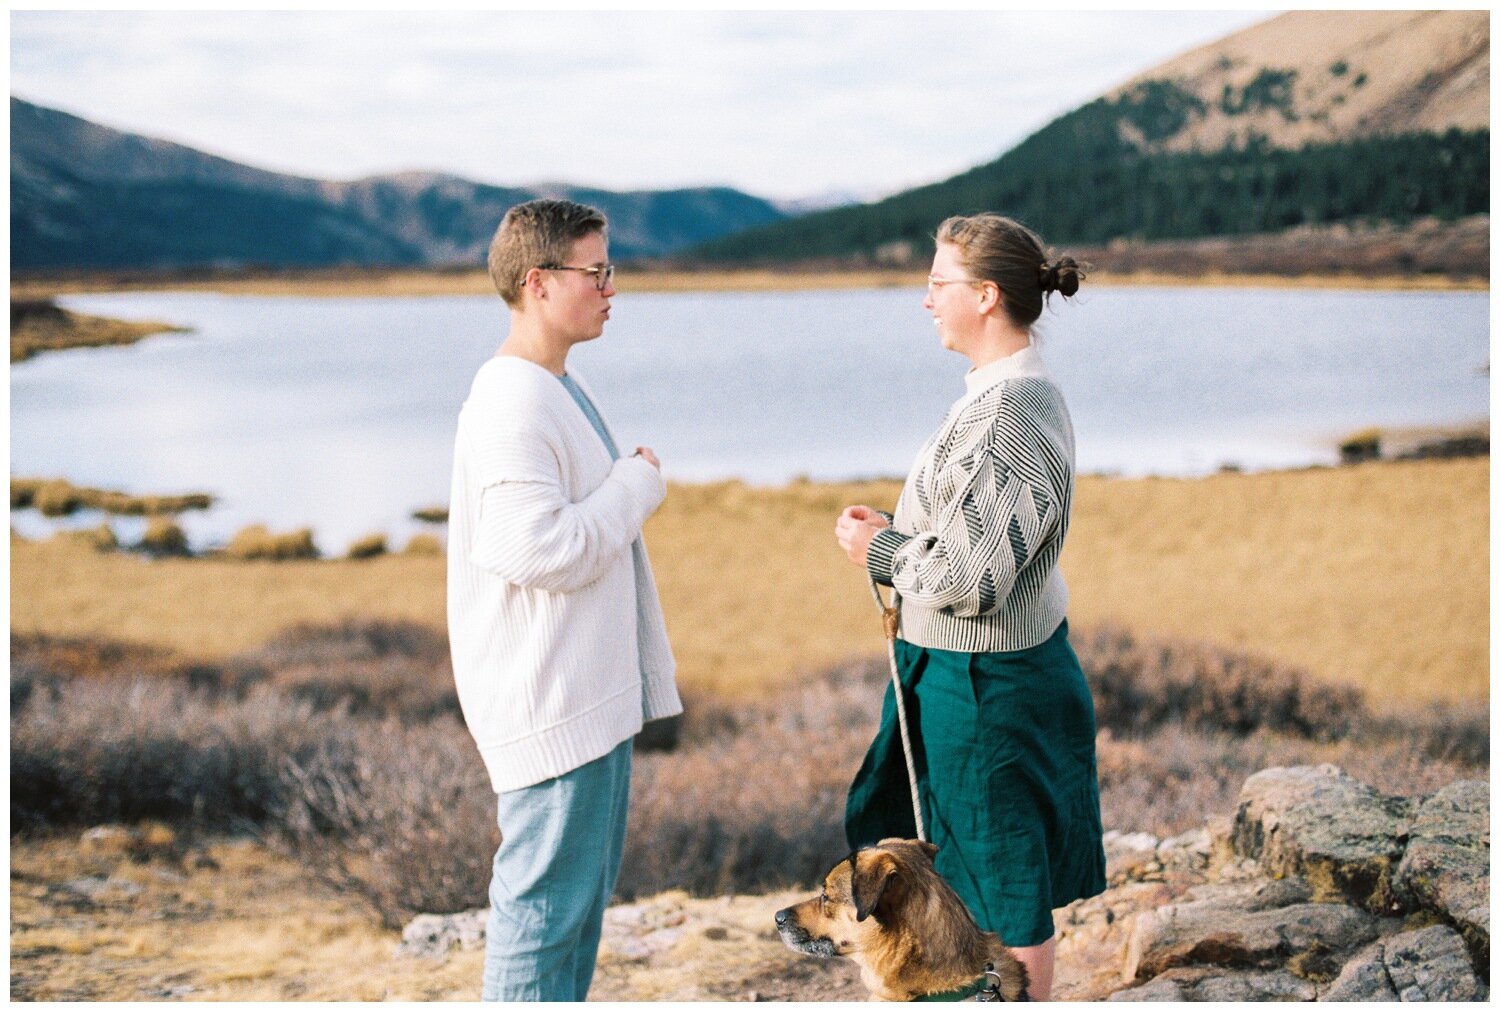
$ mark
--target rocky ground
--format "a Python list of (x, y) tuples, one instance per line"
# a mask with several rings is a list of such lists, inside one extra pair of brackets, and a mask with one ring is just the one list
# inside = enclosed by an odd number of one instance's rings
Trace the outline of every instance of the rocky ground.
[[(1488, 784), (1460, 781), (1423, 800), (1386, 797), (1330, 766), (1267, 769), (1247, 780), (1234, 815), (1174, 839), (1111, 832), (1106, 840), (1110, 889), (1058, 912), (1058, 968), (1053, 997), (1065, 1000), (1486, 1000), (1488, 996)], [(796, 895), (693, 900), (682, 894), (667, 894), (609, 911), (594, 998), (624, 1000), (852, 1000), (865, 996), (852, 963), (799, 957), (782, 948), (772, 928), (772, 912)], [(407, 927), (402, 952), (414, 958), (442, 959), (449, 950), (482, 948), (483, 910), (452, 918), (422, 917)]]
[[(1485, 1000), (1488, 996), (1488, 784), (1465, 780), (1420, 800), (1384, 796), (1329, 766), (1268, 769), (1247, 780), (1234, 814), (1172, 840), (1113, 832), (1106, 838), (1110, 889), (1060, 911), (1056, 998), (1071, 1000)], [(415, 919), (401, 938), (375, 927), (366, 909), (319, 884), (307, 871), (247, 840), (188, 846), (163, 827), (100, 827), (77, 839), (12, 843), (11, 997), (18, 999), (471, 1000), (478, 996), (484, 912)], [(774, 911), (802, 897), (801, 892), (702, 899), (672, 891), (608, 910), (592, 1000), (859, 1000), (865, 996), (852, 962), (804, 957), (783, 947), (773, 928)]]

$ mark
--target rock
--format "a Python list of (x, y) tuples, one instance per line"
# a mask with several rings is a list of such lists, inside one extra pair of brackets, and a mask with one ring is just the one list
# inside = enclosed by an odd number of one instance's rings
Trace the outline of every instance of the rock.
[[(1249, 911), (1242, 904), (1211, 899), (1164, 907), (1138, 917), (1126, 949), (1122, 975), (1127, 982), (1146, 980), (1174, 967), (1205, 963), (1228, 967), (1267, 968), (1283, 965), (1289, 959), (1350, 951), (1376, 937), (1380, 924), (1372, 914), (1343, 904), (1307, 903)], [(1326, 962), (1320, 960), (1313, 969), (1317, 975), (1331, 976)]]
[(1162, 869), (1157, 856), (1158, 838), (1148, 833), (1121, 834), (1115, 830), (1104, 834), (1103, 843), (1106, 860), (1106, 877), (1111, 884), (1119, 884), (1129, 880), (1140, 880), (1144, 874)]
[(1386, 971), (1401, 1001), (1472, 1001), (1477, 997), (1482, 985), (1475, 973), (1462, 937), (1444, 924), (1396, 936), (1386, 941), (1383, 957)]
[(65, 888), (80, 896), (95, 902), (104, 903), (132, 898), (140, 894), (142, 890), (138, 884), (116, 877), (89, 876), (82, 878), (65, 882)]
[(1165, 972), (1144, 985), (1115, 992), (1107, 1000), (1113, 1001), (1188, 1001), (1197, 983), (1207, 978), (1225, 973), (1222, 969), (1210, 967), (1179, 967)]
[(1236, 853), (1257, 859), (1266, 873), (1274, 877), (1299, 875), (1309, 882), (1316, 900), (1351, 902), (1381, 914), (1401, 909), (1392, 885), (1405, 842), (1409, 805), (1404, 799), (1385, 796), (1330, 765), (1315, 767), (1272, 768), (1252, 775), (1242, 788), (1231, 837)]
[(157, 822), (147, 822), (135, 828), (117, 825), (101, 825), (85, 831), (80, 840), (81, 848), (88, 853), (116, 856), (127, 856), (143, 861), (155, 858), (177, 859), (181, 857), (176, 833), (167, 825)]
[(1325, 1001), (1395, 1001), (1399, 1000), (1388, 976), (1383, 962), (1384, 942), (1380, 941), (1372, 944), (1359, 952), (1346, 963), (1339, 975), (1320, 998)]
[(1109, 996), (1106, 1000), (1112, 1002), (1179, 1002), (1187, 1000), (1186, 993), (1178, 983), (1166, 977), (1158, 977), (1143, 985), (1119, 991)]
[(1203, 1002), (1292, 1001), (1314, 1001), (1317, 996), (1315, 985), (1283, 970), (1230, 973), (1203, 979), (1189, 993), (1189, 1000)]
[(1209, 867), (1214, 851), (1214, 841), (1212, 833), (1205, 827), (1163, 841), (1157, 848), (1158, 860), (1167, 872), (1202, 872)]
[(1476, 1001), (1486, 996), (1487, 990), (1475, 972), (1462, 937), (1446, 924), (1427, 928), (1401, 933), (1371, 944), (1348, 961), (1337, 978), (1323, 994), (1322, 1001)]
[(1296, 1001), (1311, 1001), (1316, 999), (1316, 986), (1282, 970), (1231, 971), (1220, 968), (1176, 968), (1141, 986), (1118, 992), (1109, 997), (1109, 1001), (1191, 1001), (1195, 1002)]
[(134, 843), (134, 834), (126, 827), (115, 825), (101, 825), (89, 829), (83, 833), (80, 839), (81, 849), (87, 853), (118, 855), (127, 855)]
[(1481, 781), (1464, 781), (1447, 786), (1421, 803), (1413, 817), (1408, 845), (1396, 872), (1396, 891), (1411, 908), (1431, 908), (1458, 927), (1478, 961), (1487, 965), (1489, 956), (1489, 825), (1488, 784)]
[(406, 925), (402, 932), (402, 940), (397, 949), (397, 955), (431, 958), (443, 958), (455, 948), (466, 950), (483, 946), (485, 939), (488, 907), (449, 915), (423, 914), (416, 917)]
[(602, 946), (627, 959), (645, 960), (676, 945), (685, 936), (688, 917), (684, 906), (690, 901), (686, 893), (674, 890), (640, 902), (612, 907), (606, 910), (602, 932)]

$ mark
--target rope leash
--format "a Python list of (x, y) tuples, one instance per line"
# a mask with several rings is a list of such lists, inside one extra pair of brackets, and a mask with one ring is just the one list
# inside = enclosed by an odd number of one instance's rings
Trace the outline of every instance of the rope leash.
[(895, 653), (895, 643), (900, 624), (899, 597), (893, 592), (891, 607), (886, 605), (873, 575), (870, 579), (870, 589), (882, 615), (899, 725), (909, 780), (917, 838), (922, 842), (928, 842), (921, 810), (913, 752), (910, 741), (902, 688), (900, 681)]

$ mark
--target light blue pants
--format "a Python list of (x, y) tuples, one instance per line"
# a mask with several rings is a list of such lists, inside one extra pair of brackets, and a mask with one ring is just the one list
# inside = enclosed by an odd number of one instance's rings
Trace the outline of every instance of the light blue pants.
[(503, 838), (493, 863), (482, 995), (485, 1001), (584, 1001), (593, 976), (605, 907), (613, 891), (623, 851), (631, 767), (631, 740), (626, 740), (605, 756), (554, 779), (499, 795), (497, 815)]

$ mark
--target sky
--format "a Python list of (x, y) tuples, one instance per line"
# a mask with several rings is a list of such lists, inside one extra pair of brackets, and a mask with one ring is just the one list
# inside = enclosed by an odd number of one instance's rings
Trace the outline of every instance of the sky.
[(500, 186), (559, 181), (617, 190), (726, 185), (783, 202), (841, 194), (866, 200), (953, 175), (998, 156), (1048, 121), (1167, 59), (1273, 15), (1269, 11), (915, 12), (612, 12), (226, 12), (18, 11), (11, 14), (11, 94), (123, 130), (172, 140), (260, 168), (337, 180), (405, 170), (440, 171)]

